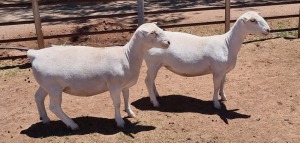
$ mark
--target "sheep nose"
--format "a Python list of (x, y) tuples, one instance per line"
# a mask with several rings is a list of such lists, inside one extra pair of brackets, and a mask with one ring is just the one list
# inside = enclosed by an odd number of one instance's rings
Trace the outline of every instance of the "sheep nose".
[(167, 41), (167, 44), (170, 45), (170, 41)]
[(261, 34), (268, 35), (270, 32), (270, 28), (263, 28), (263, 33)]

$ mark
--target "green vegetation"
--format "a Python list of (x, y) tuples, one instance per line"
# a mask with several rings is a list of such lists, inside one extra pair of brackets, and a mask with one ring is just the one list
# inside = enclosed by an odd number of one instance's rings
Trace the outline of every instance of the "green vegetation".
[(21, 70), (17, 67), (15, 68), (3, 70), (0, 70), (0, 76), (1, 78), (10, 77), (16, 76), (19, 72), (20, 73)]
[[(0, 64), (0, 69), (1, 67), (0, 74), (0, 78), (13, 77), (19, 75), (23, 75), (25, 74), (24, 70), (20, 69), (19, 67), (15, 66), (11, 63), (13, 61), (9, 62), (3, 62), (3, 60)], [(7, 69), (2, 69), (5, 68)]]
[[(294, 38), (298, 36), (298, 32), (297, 30), (295, 31), (289, 31), (279, 32), (278, 31), (277, 36), (282, 37), (292, 37)], [(280, 21), (279, 23), (278, 21), (275, 27), (277, 29), (282, 29), (289, 28), (292, 26), (287, 25), (284, 23)], [(295, 26), (297, 25), (293, 26), (291, 27), (297, 27)]]

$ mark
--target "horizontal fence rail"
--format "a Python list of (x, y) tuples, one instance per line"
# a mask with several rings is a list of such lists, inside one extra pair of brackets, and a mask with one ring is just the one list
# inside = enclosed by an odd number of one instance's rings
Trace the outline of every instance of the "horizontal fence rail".
[[(115, 14), (107, 15), (100, 15), (81, 17), (56, 18), (54, 19), (41, 19), (41, 23), (53, 22), (72, 21), (76, 21), (92, 19), (118, 17), (137, 16), (137, 12), (130, 13)], [(66, 34), (48, 36), (44, 36), (44, 39), (49, 39), (69, 37), (88, 35), (105, 34), (112, 33), (133, 32), (137, 27), (137, 25), (132, 25), (130, 29), (110, 30), (104, 31), (86, 32)], [(226, 6), (216, 6), (214, 7), (195, 8), (189, 9), (167, 10), (152, 11), (144, 12), (146, 15), (150, 14), (175, 13), (180, 12), (205, 11), (210, 10), (215, 10), (224, 9)], [(114, 0), (76, 0), (74, 1), (69, 1), (61, 2), (63, 1), (53, 2), (39, 2), (39, 5), (47, 5), (70, 4), (86, 3), (105, 2), (110, 2)], [(271, 2), (258, 4), (254, 4), (236, 5), (230, 6), (231, 10), (233, 8), (255, 7), (264, 6), (280, 5), (287, 4), (295, 4), (300, 3), (300, 1), (290, 1), (288, 2)], [(160, 27), (165, 28), (183, 27), (192, 26), (196, 26), (216, 24), (223, 24), (226, 22), (223, 20), (221, 21), (215, 21), (195, 23), (180, 24), (164, 25), (160, 25)], [(37, 39), (37, 37), (25, 37), (27, 38), (10, 39), (0, 40), (0, 43), (18, 42), (27, 41), (32, 41)], [(34, 20), (29, 20), (25, 21), (4, 22), (0, 23), (0, 26), (16, 25), (25, 24), (31, 24), (35, 23)], [(23, 3), (19, 4), (0, 4), (0, 8), (15, 7), (32, 7), (31, 3)], [(264, 17), (267, 20), (275, 19), (292, 18), (299, 17), (298, 13), (293, 15), (274, 16)], [(298, 28), (290, 28), (286, 29), (275, 29), (270, 32), (274, 32), (291, 31), (298, 30)], [(237, 20), (230, 20), (231, 24)]]
[[(73, 1), (64, 1), (48, 2), (40, 2), (40, 1), (38, 2), (40, 6), (55, 5), (65, 5), (74, 4), (89, 3), (106, 2), (112, 2), (117, 0), (72, 0)], [(16, 4), (0, 4), (0, 8), (19, 7), (30, 7), (32, 6), (31, 3), (18, 3)], [(119, 1), (128, 1), (126, 0), (118, 0)]]
[[(72, 4), (91, 3), (104, 2), (108, 2), (117, 1), (115, 0), (75, 0), (71, 1), (66, 1), (48, 2), (39, 2), (40, 7), (41, 6), (54, 5), (65, 5)], [(300, 3), (300, 0), (295, 0), (297, 1), (276, 2), (259, 3), (251, 4), (241, 4), (243, 5), (236, 4), (235, 6), (231, 6), (231, 8), (241, 8), (250, 7), (265, 6), (278, 5), (295, 4)], [(224, 9), (225, 6), (216, 6), (216, 7), (198, 8), (180, 10), (166, 10), (162, 12), (166, 12), (170, 13), (174, 12), (186, 12), (186, 10), (191, 11), (195, 11), (219, 9)], [(31, 7), (31, 3), (20, 3), (16, 4), (0, 4), (0, 8), (26, 7)], [(117, 0), (120, 1), (129, 1), (127, 0)], [(156, 13), (151, 13), (154, 14)]]
[[(87, 32), (76, 33), (66, 34), (56, 35), (48, 36), (44, 36), (44, 39), (52, 39), (59, 38), (72, 37), (76, 36), (91, 35), (104, 34), (117, 33), (128, 32), (132, 32), (136, 30), (137, 29), (133, 28), (131, 29), (127, 29), (113, 30), (103, 31)], [(37, 40), (36, 39), (37, 37), (30, 37), (26, 38), (11, 39), (1, 40), (0, 39), (0, 43), (18, 42), (29, 41)]]
[[(129, 26), (133, 28), (129, 29), (111, 30), (104, 31), (88, 32), (75, 33), (69, 34), (65, 34), (48, 36), (44, 36), (44, 39), (51, 39), (69, 37), (78, 36), (89, 35), (106, 34), (113, 33), (132, 32), (137, 28), (136, 24), (135, 26)], [(206, 22), (194, 23), (180, 24), (164, 25), (160, 25), (161, 28), (170, 28), (179, 27), (198, 26), (208, 25), (219, 24), (224, 24), (225, 21), (223, 20), (219, 21), (214, 21)], [(27, 41), (31, 41), (36, 40), (37, 37), (30, 37), (26, 38), (10, 39), (3, 40), (0, 40), (0, 43), (19, 42)], [(277, 16), (263, 17), (267, 20), (274, 19), (293, 18), (300, 16), (298, 15), (286, 15), (282, 16)], [(296, 28), (289, 28), (285, 29), (277, 29), (271, 30), (271, 33), (287, 31), (293, 31), (298, 29)], [(233, 23), (237, 20), (230, 20), (230, 23)]]
[[(10, 60), (20, 59), (24, 58), (22, 59), (27, 58), (27, 55), (21, 55), (19, 56), (14, 56), (4, 57), (0, 57), (0, 60)], [(1, 71), (1, 66), (0, 69)]]
[[(103, 15), (88, 16), (82, 17), (73, 17), (63, 18), (47, 19), (42, 19), (40, 20), (44, 23), (49, 22), (56, 22), (73, 21), (78, 21), (83, 20), (96, 19), (103, 18), (120, 17), (135, 16), (138, 14), (136, 13), (125, 13), (121, 14), (117, 14)], [(34, 20), (30, 20), (26, 21), (21, 21), (17, 22), (19, 21), (13, 22), (6, 22), (0, 23), (0, 26), (15, 25), (32, 24), (34, 23)]]
[[(133, 12), (131, 13), (114, 14), (108, 15), (98, 15), (94, 16), (78, 17), (61, 18), (53, 19), (43, 19), (42, 17), (42, 22), (50, 22), (71, 21), (75, 21), (91, 19), (106, 18), (116, 17), (137, 16), (137, 12)], [(215, 6), (213, 7), (193, 8), (180, 9), (176, 10), (167, 10), (151, 11), (145, 12), (144, 11), (145, 15), (150, 14), (174, 13), (187, 12), (201, 11), (214, 10), (218, 10), (225, 9), (225, 6)], [(238, 8), (252, 7), (267, 6), (278, 5), (291, 4), (295, 4), (300, 3), (300, 1), (291, 1), (289, 2), (271, 2), (260, 4), (251, 4), (239, 5), (231, 6), (231, 9)], [(103, 0), (88, 0), (84, 1), (82, 0), (77, 0), (73, 2), (47, 2), (39, 3), (39, 5), (46, 5), (65, 4), (70, 4), (99, 2), (103, 2)], [(34, 23), (34, 20), (28, 20), (24, 21), (3, 22), (2, 23), (1, 21), (0, 26), (15, 25), (30, 24)], [(31, 7), (31, 3), (25, 3), (23, 4), (4, 4), (0, 5), (0, 8), (15, 7), (22, 7), (27, 6)], [(104, 0), (108, 2), (114, 0)]]

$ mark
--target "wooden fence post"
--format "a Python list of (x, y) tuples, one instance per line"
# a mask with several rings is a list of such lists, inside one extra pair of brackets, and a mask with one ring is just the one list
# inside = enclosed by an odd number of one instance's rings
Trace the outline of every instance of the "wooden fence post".
[(225, 0), (225, 33), (230, 30), (230, 0)]
[(144, 18), (144, 0), (140, 0), (136, 1), (138, 2), (138, 26), (139, 26), (145, 23), (143, 22), (145, 21)]
[(44, 39), (42, 31), (41, 21), (40, 16), (38, 4), (38, 0), (31, 0), (32, 4), (32, 8), (35, 22), (35, 27), (37, 36), (38, 44), (38, 48), (42, 48), (46, 47), (44, 45)]
[(298, 26), (298, 38), (300, 38), (300, 6), (299, 8), (299, 13)]

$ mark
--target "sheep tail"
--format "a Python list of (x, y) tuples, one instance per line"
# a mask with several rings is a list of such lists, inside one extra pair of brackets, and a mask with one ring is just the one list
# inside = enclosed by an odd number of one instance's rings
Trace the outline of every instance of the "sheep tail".
[(35, 55), (37, 54), (35, 54), (37, 50), (31, 49), (30, 48), (27, 52), (27, 56), (30, 60), (32, 62), (36, 56)]

